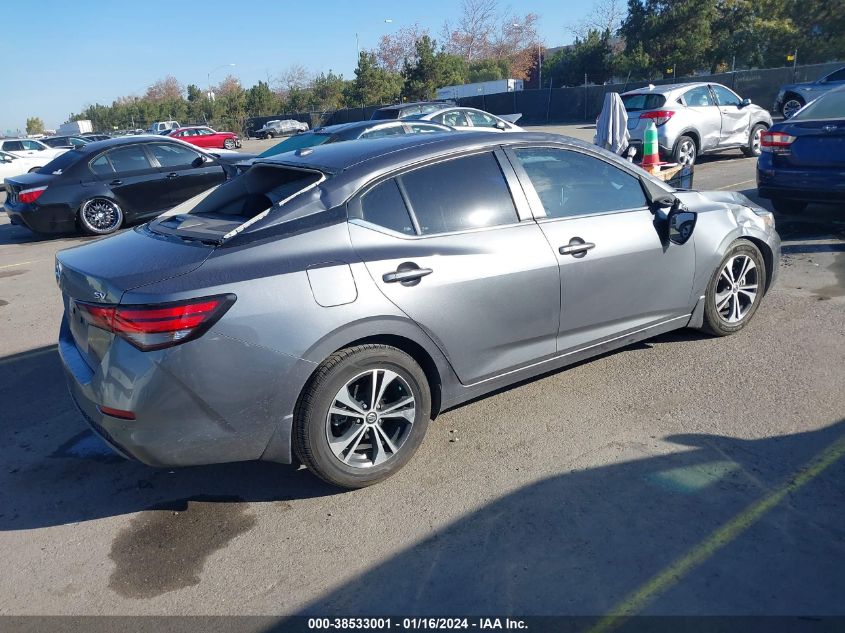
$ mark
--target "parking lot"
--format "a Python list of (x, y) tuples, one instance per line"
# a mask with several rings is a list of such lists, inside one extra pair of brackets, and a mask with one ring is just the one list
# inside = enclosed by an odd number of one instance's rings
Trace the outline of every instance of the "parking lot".
[[(88, 429), (68, 397), (55, 345), (62, 310), (53, 270), (55, 253), (91, 238), (40, 239), (0, 217), (0, 395), (5, 406), (0, 431), (0, 550), (5, 554), (0, 583), (0, 614), (307, 614), (312, 615), (593, 614), (842, 615), (845, 590), (845, 496), (845, 216), (841, 208), (811, 205), (801, 216), (776, 217), (784, 248), (778, 281), (747, 328), (735, 336), (717, 339), (690, 331), (673, 332), (529, 382), (444, 413), (433, 423), (418, 454), (398, 475), (375, 487), (340, 493), (303, 469), (257, 462), (159, 471), (114, 456)], [(740, 191), (755, 198), (754, 161), (733, 152), (702, 158), (695, 170), (695, 188)], [(592, 139), (589, 125), (537, 128)], [(272, 142), (247, 141), (242, 151), (258, 151)]]

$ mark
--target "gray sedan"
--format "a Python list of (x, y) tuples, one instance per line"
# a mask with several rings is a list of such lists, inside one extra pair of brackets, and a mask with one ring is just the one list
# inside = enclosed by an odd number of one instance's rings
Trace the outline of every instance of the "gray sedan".
[(738, 148), (748, 157), (760, 156), (761, 133), (772, 125), (772, 118), (766, 110), (740, 97), (727, 87), (712, 83), (684, 83), (643, 88), (624, 93), (622, 97), (628, 116), (628, 128), (633, 146), (641, 149), (646, 126), (651, 122), (655, 123), (658, 135), (658, 146), (660, 154), (676, 163), (693, 165), (699, 155)]
[(715, 335), (732, 335), (748, 325), (776, 276), (780, 245), (771, 214), (737, 193), (676, 191), (608, 152), (563, 136), (515, 132), (393, 137), (313, 147), (257, 162), (248, 172), (135, 230), (59, 253), (55, 270), (65, 306), (59, 347), (72, 395), (89, 424), (118, 452), (151, 465), (168, 467), (242, 460), (301, 461), (318, 476), (340, 487), (359, 488), (383, 480), (403, 466), (421, 444), (430, 420), (444, 410), (503, 387), (680, 327), (698, 328)]

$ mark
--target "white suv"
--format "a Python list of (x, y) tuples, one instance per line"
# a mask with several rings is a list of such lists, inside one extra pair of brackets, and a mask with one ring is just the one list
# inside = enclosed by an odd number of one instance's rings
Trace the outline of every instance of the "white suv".
[(165, 121), (153, 122), (148, 131), (149, 133), (154, 134), (160, 134), (182, 127), (177, 121), (171, 120), (169, 121)]
[(67, 151), (67, 148), (52, 148), (41, 142), (34, 139), (22, 138), (16, 139), (4, 139), (0, 140), (0, 150), (7, 152), (20, 157), (37, 157), (45, 160), (41, 161), (45, 164), (57, 156)]

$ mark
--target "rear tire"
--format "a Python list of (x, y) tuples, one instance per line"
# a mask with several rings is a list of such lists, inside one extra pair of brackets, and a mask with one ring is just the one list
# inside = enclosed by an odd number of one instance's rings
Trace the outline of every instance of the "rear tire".
[(795, 214), (803, 212), (809, 204), (803, 201), (780, 198), (773, 198), (771, 201), (773, 207), (776, 212), (783, 214)]
[(751, 319), (759, 306), (766, 286), (767, 274), (763, 257), (758, 248), (752, 243), (746, 240), (737, 240), (730, 247), (715, 271), (706, 289), (703, 330), (715, 336), (725, 336), (733, 334), (744, 328)]
[(673, 162), (688, 166), (694, 165), (696, 161), (698, 149), (695, 140), (689, 136), (683, 135), (677, 141), (672, 153), (672, 158)]
[(99, 197), (88, 200), (82, 204), (77, 215), (79, 226), (86, 235), (108, 235), (118, 230), (124, 222), (124, 215), (118, 204), (111, 199)]
[(266, 134), (265, 138), (271, 140), (274, 138), (274, 133), (270, 132)]
[(369, 344), (343, 349), (333, 354), (320, 365), (303, 391), (295, 411), (293, 426), (293, 445), (297, 458), (320, 478), (336, 486), (352, 489), (368, 486), (384, 480), (402, 468), (411, 458), (421, 443), (428, 426), (431, 410), (430, 389), (424, 372), (408, 354), (390, 346)]
[(759, 157), (761, 153), (761, 141), (762, 133), (768, 128), (762, 124), (757, 124), (750, 129), (749, 138), (749, 142), (748, 146), (742, 148), (743, 154), (747, 157)]

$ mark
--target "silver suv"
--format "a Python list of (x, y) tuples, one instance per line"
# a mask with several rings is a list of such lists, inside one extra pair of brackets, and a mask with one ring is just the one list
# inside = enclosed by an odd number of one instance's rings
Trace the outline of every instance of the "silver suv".
[(723, 85), (711, 83), (685, 83), (643, 88), (624, 93), (622, 97), (628, 116), (628, 127), (632, 144), (641, 155), (644, 131), (651, 120), (657, 125), (659, 151), (662, 157), (674, 162), (690, 165), (694, 164), (698, 155), (729, 149), (740, 149), (748, 158), (760, 155), (760, 139), (763, 131), (772, 125), (771, 116), (766, 110), (740, 97)]

